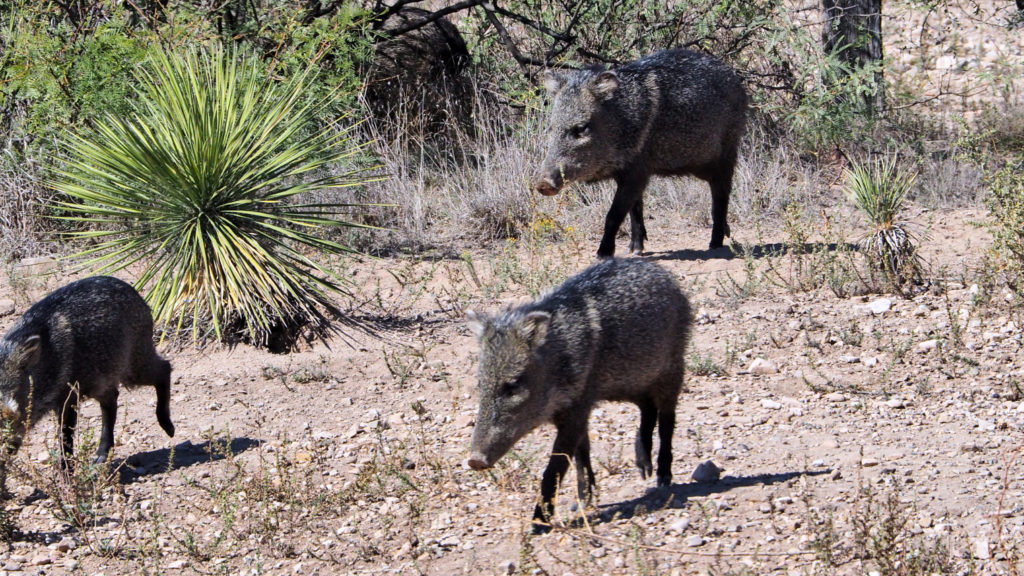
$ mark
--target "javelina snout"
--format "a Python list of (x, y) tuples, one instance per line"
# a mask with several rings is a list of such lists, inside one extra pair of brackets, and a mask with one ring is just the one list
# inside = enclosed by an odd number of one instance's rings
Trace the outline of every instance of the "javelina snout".
[(542, 176), (535, 178), (534, 190), (545, 196), (552, 196), (558, 194), (562, 187), (562, 179), (560, 175), (553, 176)]
[(0, 341), (0, 403), (5, 421), (14, 423), (14, 435), (8, 448), (11, 453), (18, 449), (28, 426), (34, 425), (42, 414), (54, 412), (62, 429), (62, 456), (66, 459), (72, 452), (80, 395), (98, 400), (102, 413), (102, 427), (96, 461), (105, 462), (113, 446), (119, 386), (150, 385), (156, 387), (157, 399), (156, 413), (159, 424), (170, 437), (176, 432), (170, 416), (171, 364), (159, 356), (153, 344), (153, 319), (149, 307), (132, 286), (116, 278), (99, 276), (83, 279), (64, 286), (29, 308)]
[(588, 434), (588, 417), (594, 405), (603, 400), (630, 401), (640, 406), (641, 420), (635, 446), (637, 465), (644, 479), (655, 471), (651, 461), (653, 431), (657, 424), (661, 443), (657, 463), (657, 481), (662, 486), (671, 484), (672, 439), (677, 398), (682, 385), (685, 349), (691, 325), (691, 307), (672, 275), (653, 262), (610, 259), (588, 268), (542, 299), (492, 317), (469, 312), (469, 326), (480, 342), (479, 379), (479, 403), (468, 466), (479, 471), (493, 466), (519, 439), (546, 422), (553, 423), (558, 431), (541, 485), (541, 500), (534, 513), (535, 531), (542, 532), (549, 526), (556, 490), (572, 459), (576, 464), (577, 486), (581, 501), (588, 502), (595, 484)]

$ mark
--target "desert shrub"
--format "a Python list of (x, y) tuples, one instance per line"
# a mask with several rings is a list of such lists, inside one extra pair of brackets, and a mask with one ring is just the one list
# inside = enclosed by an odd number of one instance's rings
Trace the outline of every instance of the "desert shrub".
[(985, 200), (991, 215), (990, 229), (994, 240), (992, 251), (995, 259), (1010, 285), (1019, 293), (1024, 291), (1024, 158), (1017, 158), (992, 174), (989, 178), (990, 193)]
[(921, 266), (913, 235), (901, 214), (903, 203), (914, 182), (915, 176), (900, 168), (894, 158), (853, 165), (847, 172), (847, 189), (850, 200), (867, 218), (873, 229), (861, 242), (862, 253), (898, 288), (906, 281), (920, 279)]
[(310, 129), (319, 110), (332, 104), (329, 100), (309, 105), (301, 103), (313, 70), (280, 84), (261, 76), (262, 66), (248, 53), (215, 48), (176, 54), (156, 53), (153, 70), (141, 70), (136, 77), (143, 97), (130, 117), (108, 116), (90, 133), (68, 135), (68, 163), (53, 186), (67, 196), (65, 220), (89, 226), (68, 234), (93, 243), (81, 255), (88, 258), (82, 265), (104, 273), (141, 263), (144, 268), (137, 285), (149, 288), (147, 298), (159, 323), (191, 328), (194, 339), (209, 329), (218, 337), (241, 335), (258, 344), (268, 345), (271, 336), (309, 322), (320, 332), (331, 324), (323, 309), (332, 309), (329, 293), (341, 291), (340, 281), (308, 254), (311, 249), (326, 254), (345, 253), (348, 248), (321, 235), (321, 229), (352, 225), (336, 218), (351, 206), (335, 202), (308, 202), (309, 192), (356, 185), (359, 181), (349, 169), (357, 152), (346, 130), (338, 126)]

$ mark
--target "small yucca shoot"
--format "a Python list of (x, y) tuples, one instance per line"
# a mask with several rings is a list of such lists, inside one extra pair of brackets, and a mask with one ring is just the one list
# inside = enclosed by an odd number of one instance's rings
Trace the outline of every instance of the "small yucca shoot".
[(920, 262), (913, 235), (908, 231), (907, 222), (901, 219), (902, 205), (916, 178), (916, 174), (908, 173), (897, 166), (895, 158), (854, 165), (847, 172), (847, 193), (854, 205), (864, 213), (875, 229), (861, 241), (861, 248), (866, 257), (881, 269), (889, 279), (900, 285), (906, 280), (918, 279), (920, 275)]

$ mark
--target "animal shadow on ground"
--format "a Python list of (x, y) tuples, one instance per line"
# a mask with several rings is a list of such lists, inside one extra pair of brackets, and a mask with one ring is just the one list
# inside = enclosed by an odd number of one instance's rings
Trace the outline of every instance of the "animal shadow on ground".
[[(627, 519), (656, 510), (683, 508), (689, 498), (707, 496), (728, 491), (734, 488), (760, 485), (765, 486), (782, 483), (801, 476), (816, 476), (832, 473), (831, 469), (824, 470), (775, 473), (746, 476), (725, 476), (715, 483), (696, 483), (674, 484), (666, 488), (651, 488), (643, 496), (627, 501), (599, 506), (598, 512), (588, 520), (590, 525), (621, 519)], [(582, 524), (582, 519), (575, 522)]]
[(260, 440), (242, 437), (229, 439), (217, 439), (196, 444), (189, 441), (182, 442), (171, 448), (164, 448), (135, 454), (124, 459), (115, 459), (111, 465), (111, 470), (117, 471), (122, 485), (136, 482), (147, 476), (165, 473), (179, 469), (220, 460), (238, 454), (261, 444)]
[(821, 243), (813, 242), (802, 244), (798, 250), (792, 244), (782, 243), (772, 243), (748, 246), (736, 243), (721, 248), (697, 250), (691, 249), (657, 252), (645, 252), (642, 257), (654, 260), (697, 261), (710, 260), (730, 260), (744, 257), (748, 254), (755, 259), (783, 256), (790, 253), (809, 254), (822, 252), (855, 251), (859, 249), (856, 243)]
[[(121, 484), (129, 484), (137, 481), (146, 476), (164, 473), (183, 468), (224, 459), (259, 445), (262, 441), (243, 437), (230, 439), (217, 439), (196, 444), (189, 441), (182, 442), (172, 448), (166, 448), (138, 453), (123, 459), (111, 459), (110, 470), (112, 474), (117, 474)], [(74, 532), (75, 528), (69, 524), (59, 531), (35, 531), (25, 532), (15, 529), (11, 540), (49, 545)], [(46, 493), (37, 488), (24, 499), (21, 505), (28, 505), (48, 497)], [(92, 526), (97, 527), (119, 521), (110, 517), (103, 517), (94, 522)]]

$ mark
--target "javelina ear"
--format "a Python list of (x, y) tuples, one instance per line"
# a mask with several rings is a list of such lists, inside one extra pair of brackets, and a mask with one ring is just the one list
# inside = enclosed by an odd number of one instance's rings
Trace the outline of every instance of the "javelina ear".
[(545, 343), (551, 319), (550, 313), (542, 311), (535, 311), (529, 313), (520, 320), (517, 324), (517, 329), (519, 333), (524, 339), (530, 343), (531, 349), (536, 349)]
[(613, 71), (604, 71), (597, 75), (591, 86), (592, 93), (600, 100), (606, 100), (612, 97), (617, 89), (619, 84), (619, 80), (617, 74)]
[(566, 75), (562, 73), (552, 70), (545, 70), (543, 77), (543, 84), (547, 92), (551, 95), (557, 94), (566, 85)]
[(482, 339), (487, 330), (488, 320), (485, 316), (478, 315), (474, 310), (468, 310), (466, 314), (468, 325), (472, 333), (479, 339)]
[(20, 343), (17, 348), (17, 362), (19, 366), (24, 368), (32, 366), (39, 362), (41, 343), (41, 338), (37, 333), (30, 336)]

